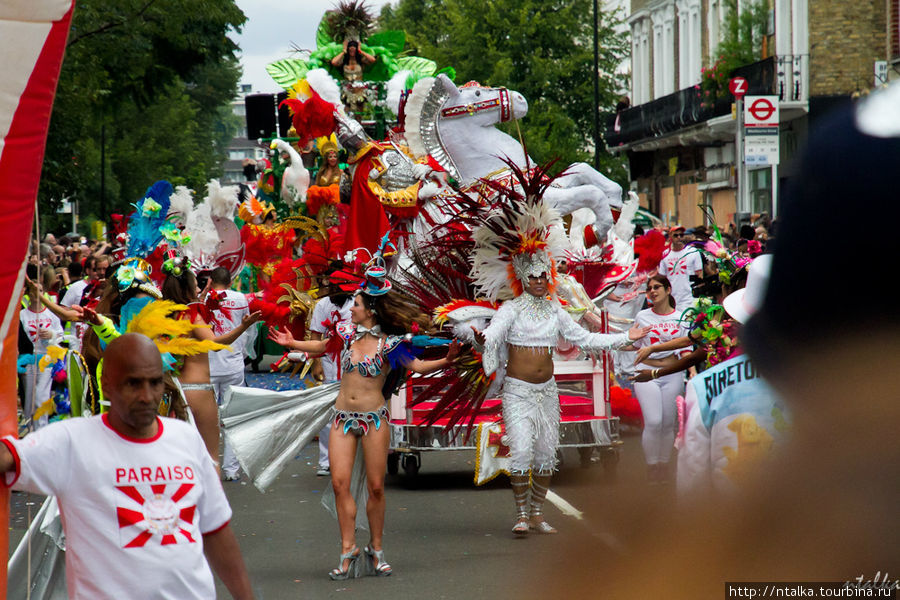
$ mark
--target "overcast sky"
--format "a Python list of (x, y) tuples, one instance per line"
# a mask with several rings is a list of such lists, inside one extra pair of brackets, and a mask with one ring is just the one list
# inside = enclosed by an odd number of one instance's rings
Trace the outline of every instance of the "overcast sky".
[[(308, 49), (315, 49), (315, 32), (324, 12), (334, 7), (336, 3), (332, 0), (237, 0), (237, 4), (247, 17), (242, 33), (232, 37), (241, 49), (241, 63), (243, 67), (242, 83), (252, 84), (254, 93), (278, 92), (282, 89), (271, 78), (265, 70), (267, 64), (276, 60), (291, 57), (291, 46)], [(374, 15), (379, 14), (382, 6), (388, 4), (390, 0), (367, 0)]]

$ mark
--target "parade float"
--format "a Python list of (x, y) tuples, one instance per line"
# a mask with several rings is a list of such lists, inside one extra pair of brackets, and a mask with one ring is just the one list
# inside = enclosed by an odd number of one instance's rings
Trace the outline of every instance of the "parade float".
[[(386, 264), (393, 279), (401, 289), (424, 277), (435, 265), (416, 263), (415, 254), (455, 229), (466, 229), (464, 212), (471, 206), (488, 207), (497, 200), (497, 189), (517, 187), (516, 172), (531, 174), (536, 167), (523, 143), (495, 127), (527, 115), (528, 101), (516, 91), (475, 82), (456, 85), (452, 68), (441, 69), (424, 57), (401, 56), (406, 34), (395, 31), (372, 33), (366, 20), (342, 15), (340, 9), (325, 14), (317, 30), (317, 48), (305, 57), (276, 60), (267, 71), (287, 92), (293, 127), (289, 139), (263, 141), (273, 148), (272, 164), (297, 163), (290, 149), (309, 148), (312, 140), (335, 139), (348, 165), (329, 201), (348, 208), (341, 221), (344, 258), (358, 248), (373, 253), (385, 237), (396, 251)], [(567, 166), (545, 189), (542, 198), (569, 222), (567, 234), (569, 270), (565, 286), (570, 312), (594, 331), (617, 330), (596, 303), (619, 282), (634, 273), (631, 220), (638, 208), (636, 196), (623, 201), (621, 188), (585, 163)], [(393, 451), (388, 470), (417, 473), (423, 451), (478, 450), (479, 484), (503, 470), (504, 446), (498, 399), (487, 398), (473, 419), (463, 422), (450, 416), (434, 418), (442, 399), (442, 384), (432, 378), (410, 377), (390, 401)], [(610, 411), (611, 360), (607, 352), (582, 361), (576, 351), (558, 347), (555, 373), (562, 389), (561, 447), (578, 449), (583, 463), (588, 464), (599, 447), (601, 461), (612, 469), (618, 459), (618, 421)], [(286, 222), (299, 217), (314, 218), (322, 201), (311, 202), (310, 187), (305, 198), (284, 209)], [(283, 198), (276, 169), (263, 171), (260, 188)], [(361, 69), (345, 69), (347, 53), (356, 53)], [(248, 407), (254, 403), (254, 392), (247, 392)], [(318, 241), (328, 246), (328, 235), (319, 235)], [(440, 335), (450, 336), (448, 325)], [(469, 275), (458, 271), (462, 282)]]

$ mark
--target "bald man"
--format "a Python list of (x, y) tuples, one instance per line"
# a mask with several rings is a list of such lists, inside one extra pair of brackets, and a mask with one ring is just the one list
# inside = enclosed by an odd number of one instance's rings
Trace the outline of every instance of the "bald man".
[(5, 473), (6, 485), (23, 490), (57, 497), (67, 542), (66, 563), (67, 584), (69, 599), (128, 598), (207, 599), (216, 597), (210, 565), (236, 599), (253, 599), (249, 579), (238, 544), (229, 522), (232, 514), (212, 461), (196, 429), (185, 422), (159, 417), (157, 411), (163, 392), (163, 367), (159, 352), (151, 340), (141, 334), (126, 334), (113, 341), (105, 350), (102, 388), (111, 405), (108, 413), (101, 416), (75, 418), (53, 424), (18, 441), (9, 436), (0, 440), (0, 467)]

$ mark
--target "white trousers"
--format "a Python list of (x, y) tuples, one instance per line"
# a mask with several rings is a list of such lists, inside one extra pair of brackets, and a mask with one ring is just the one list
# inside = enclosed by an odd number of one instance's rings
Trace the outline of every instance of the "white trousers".
[(680, 372), (657, 378), (648, 382), (635, 383), (634, 388), (643, 416), (644, 426), (642, 436), (642, 444), (646, 463), (650, 465), (668, 462), (671, 457), (677, 426), (677, 397), (684, 394), (685, 388), (684, 373)]
[(560, 401), (555, 379), (536, 384), (508, 377), (503, 382), (502, 399), (503, 416), (510, 453), (510, 475), (528, 474), (529, 468), (537, 474), (549, 475), (557, 465), (556, 452), (559, 441)]
[[(39, 371), (38, 365), (32, 364), (26, 365), (26, 372), (24, 378), (24, 391), (23, 412), (27, 418), (31, 418), (37, 408), (51, 397), (52, 387), (52, 373), (49, 365), (43, 372)], [(48, 424), (48, 416), (45, 415), (33, 423), (33, 429), (36, 430)]]
[[(244, 371), (242, 370), (235, 373), (224, 375), (211, 375), (210, 379), (215, 391), (217, 404), (221, 406), (225, 395), (231, 386), (243, 386), (245, 381)], [(225, 476), (232, 477), (236, 476), (240, 468), (239, 463), (233, 452), (231, 447), (226, 438), (224, 442), (222, 465), (222, 469)]]

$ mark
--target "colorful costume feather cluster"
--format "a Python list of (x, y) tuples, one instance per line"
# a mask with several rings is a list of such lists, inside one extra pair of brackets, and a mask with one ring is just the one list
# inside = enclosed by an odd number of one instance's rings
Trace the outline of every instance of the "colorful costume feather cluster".
[(547, 174), (552, 162), (525, 172), (510, 160), (506, 160), (518, 183), (514, 185), (493, 181), (484, 182), (499, 195), (490, 211), (473, 234), (474, 247), (471, 275), (479, 294), (492, 301), (510, 299), (523, 293), (523, 279), (528, 277), (536, 264), (539, 271), (543, 266), (549, 273), (551, 292), (556, 280), (556, 271), (553, 257), (561, 257), (568, 246), (564, 227), (560, 216), (549, 204), (542, 201), (543, 193), (554, 179)]
[(194, 324), (190, 320), (172, 318), (170, 314), (188, 310), (187, 306), (164, 300), (150, 301), (129, 321), (126, 332), (131, 333), (140, 333), (152, 339), (161, 353), (167, 353), (183, 356), (190, 356), (228, 348), (228, 346), (207, 340), (197, 340), (189, 335), (192, 330), (205, 326)]
[(173, 192), (172, 185), (167, 181), (158, 181), (149, 187), (144, 197), (135, 206), (135, 211), (130, 218), (128, 228), (128, 244), (125, 257), (147, 257), (155, 250), (163, 238), (162, 228), (166, 222), (170, 204), (169, 199)]

